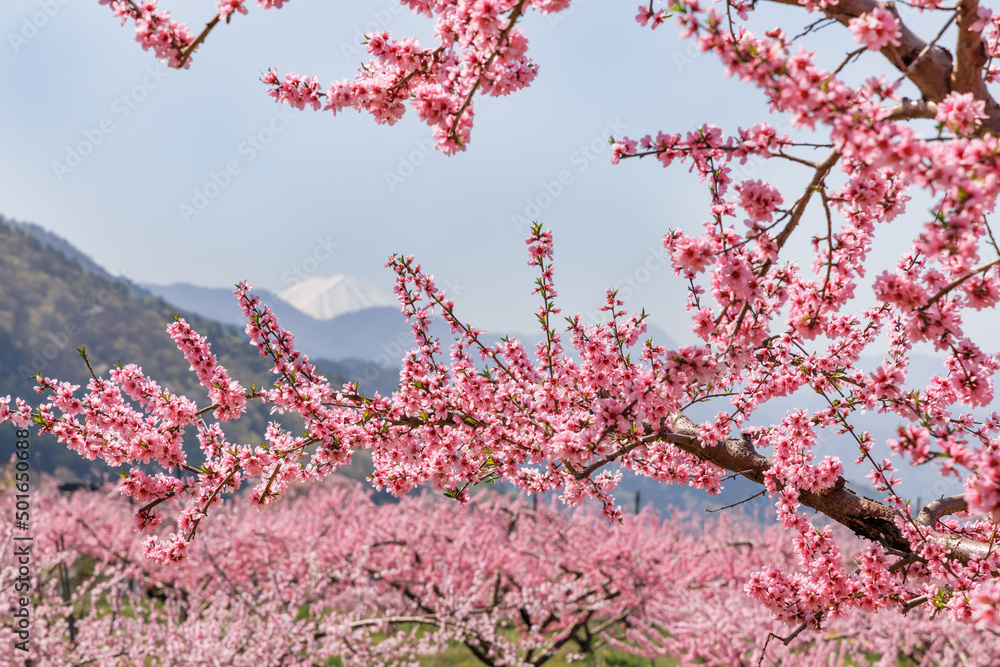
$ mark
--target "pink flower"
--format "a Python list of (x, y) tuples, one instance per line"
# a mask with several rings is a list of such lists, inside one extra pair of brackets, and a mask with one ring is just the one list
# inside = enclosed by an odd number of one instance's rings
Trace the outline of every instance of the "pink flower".
[(974, 98), (973, 93), (964, 93), (950, 92), (938, 105), (938, 109), (935, 119), (943, 124), (957, 134), (965, 135), (974, 133), (978, 121), (988, 118), (985, 112), (985, 102)]
[(667, 18), (667, 12), (663, 10), (652, 11), (648, 6), (640, 6), (635, 19), (640, 25), (645, 26), (651, 22), (651, 28), (655, 30)]
[(262, 82), (273, 87), (268, 93), (279, 103), (284, 103), (301, 110), (310, 105), (315, 110), (321, 109), (321, 98), (325, 95), (320, 90), (319, 82), (316, 77), (306, 77), (292, 73), (286, 76), (284, 80), (279, 82), (275, 73), (269, 69), (261, 78)]
[(900, 29), (898, 21), (890, 11), (882, 7), (876, 7), (873, 11), (851, 19), (848, 25), (856, 42), (865, 46), (870, 50), (880, 50), (888, 45), (899, 46)]
[(531, 5), (535, 8), (539, 10), (542, 14), (546, 14), (560, 11), (568, 7), (570, 3), (570, 0), (532, 0)]
[(246, 15), (248, 11), (244, 5), (244, 0), (220, 0), (218, 6), (219, 18), (228, 22), (234, 11), (237, 11), (242, 14)]
[(1000, 582), (992, 580), (979, 585), (970, 596), (971, 620), (978, 628), (986, 630), (994, 630), (1000, 626), (1000, 611), (998, 607), (1000, 603)]
[(618, 164), (622, 156), (627, 156), (636, 154), (637, 142), (626, 137), (612, 144), (612, 150), (613, 154), (611, 160), (612, 164)]
[(739, 205), (745, 210), (753, 221), (760, 222), (771, 222), (775, 210), (784, 200), (777, 189), (760, 180), (745, 181), (735, 187), (740, 195)]

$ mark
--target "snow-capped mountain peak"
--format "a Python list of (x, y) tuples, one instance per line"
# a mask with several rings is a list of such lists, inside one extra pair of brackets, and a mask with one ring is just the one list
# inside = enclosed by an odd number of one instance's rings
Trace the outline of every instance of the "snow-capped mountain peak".
[(328, 277), (309, 277), (278, 294), (280, 298), (300, 311), (319, 320), (330, 320), (342, 314), (359, 311), (367, 308), (397, 305), (396, 298), (363, 279), (340, 274)]

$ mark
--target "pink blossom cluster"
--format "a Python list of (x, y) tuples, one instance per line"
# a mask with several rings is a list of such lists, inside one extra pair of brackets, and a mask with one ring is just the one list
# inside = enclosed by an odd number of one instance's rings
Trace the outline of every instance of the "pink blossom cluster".
[[(545, 14), (561, 11), (569, 5), (569, 0), (451, 0), (420, 1), (412, 0), (407, 3), (413, 12), (436, 18), (435, 36), (440, 45), (424, 49), (416, 38), (393, 39), (388, 31), (367, 34), (365, 44), (372, 59), (360, 69), (356, 78), (331, 82), (328, 92), (311, 97), (309, 103), (318, 108), (318, 97), (326, 97), (325, 109), (336, 114), (347, 108), (368, 112), (378, 123), (392, 125), (402, 117), (407, 103), (432, 130), (437, 147), (448, 155), (466, 149), (474, 117), (474, 97), (477, 93), (495, 96), (504, 96), (523, 88), (534, 80), (539, 68), (526, 56), (528, 41), (517, 24), (529, 7)], [(274, 88), (270, 92), (277, 101), (296, 105), (298, 98), (285, 92), (303, 78), (292, 73), (280, 81), (274, 73), (268, 72), (261, 81)]]
[(190, 364), (190, 370), (194, 372), (203, 386), (208, 390), (209, 399), (216, 407), (214, 414), (221, 422), (237, 418), (245, 411), (246, 401), (243, 388), (237, 381), (230, 379), (227, 370), (219, 365), (206, 339), (192, 330), (185, 320), (179, 319), (170, 325), (167, 330)]
[(783, 197), (777, 189), (759, 180), (745, 181), (735, 187), (740, 196), (739, 204), (750, 217), (750, 224), (759, 223), (772, 223), (774, 213), (783, 202)]
[(135, 24), (135, 38), (142, 46), (144, 50), (153, 50), (157, 59), (171, 67), (187, 67), (187, 59), (185, 53), (194, 42), (194, 37), (186, 25), (171, 20), (169, 11), (157, 11), (157, 0), (144, 0), (137, 2), (130, 0), (99, 0), (99, 4), (108, 5), (116, 17), (121, 17), (123, 25), (131, 19)]
[[(681, 30), (721, 58), (731, 74), (763, 88), (775, 111), (787, 113), (796, 127), (829, 129), (831, 154), (823, 161), (798, 158), (791, 152), (796, 144), (787, 138), (751, 152), (765, 158), (786, 157), (809, 165), (819, 187), (838, 164), (843, 184), (822, 189), (829, 230), (813, 237), (815, 257), (811, 275), (796, 266), (777, 264), (778, 252), (795, 229), (813, 192), (813, 184), (786, 211), (755, 199), (778, 190), (763, 181), (736, 185), (737, 198), (727, 197), (736, 158), (744, 162), (746, 129), (726, 139), (719, 128), (704, 127), (685, 136), (660, 133), (637, 141), (624, 136), (614, 145), (614, 159), (655, 155), (664, 166), (686, 160), (707, 185), (713, 202), (701, 236), (672, 231), (663, 240), (676, 268), (691, 284), (689, 302), (697, 335), (725, 356), (729, 375), (712, 385), (713, 391), (735, 390), (732, 408), (701, 428), (705, 440), (721, 442), (735, 429), (748, 430), (759, 446), (775, 447), (768, 483), (786, 527), (799, 532), (803, 562), (813, 568), (827, 548), (798, 510), (799, 492), (821, 493), (840, 476), (839, 464), (831, 459), (815, 466), (810, 452), (818, 429), (836, 429), (857, 443), (860, 464), (870, 463), (870, 478), (904, 517), (913, 511), (898, 497), (893, 463), (871, 457), (872, 441), (851, 425), (856, 410), (892, 412), (925, 431), (907, 431), (893, 448), (920, 461), (935, 460), (944, 475), (966, 474), (966, 502), (975, 512), (995, 513), (997, 417), (975, 418), (969, 409), (991, 405), (998, 359), (964, 335), (960, 310), (994, 306), (999, 276), (995, 249), (989, 244), (985, 216), (994, 208), (997, 192), (997, 139), (958, 136), (945, 142), (925, 141), (905, 122), (891, 121), (877, 103), (898, 101), (895, 87), (874, 79), (855, 89), (815, 65), (809, 52), (792, 53), (790, 40), (778, 29), (759, 36), (731, 23), (713, 9), (686, 2), (677, 8)], [(924, 187), (937, 198), (934, 212), (894, 270), (875, 277), (875, 295), (882, 303), (853, 314), (845, 310), (856, 294), (877, 223), (888, 223), (905, 211), (907, 187)], [(753, 590), (778, 613), (807, 620), (837, 598), (859, 599), (851, 580), (831, 573), (794, 584), (806, 599), (826, 601), (810, 609), (788, 607), (792, 579), (776, 579)], [(767, 428), (744, 428), (756, 406), (804, 387), (828, 397), (831, 407)], [(985, 116), (982, 100), (954, 92), (937, 105), (938, 120), (958, 135), (970, 135)], [(925, 340), (944, 352), (944, 369), (922, 389), (904, 390), (910, 348)], [(883, 9), (852, 21), (854, 31), (871, 49), (897, 44), (898, 21)], [(857, 369), (859, 355), (886, 330), (891, 348), (881, 368), (869, 375)], [(985, 584), (961, 574), (947, 595), (954, 608)], [(941, 571), (942, 550), (931, 548), (926, 532), (912, 531), (931, 570)], [(752, 216), (746, 233), (727, 223), (738, 205)], [(969, 530), (992, 532), (991, 524), (972, 520)], [(807, 351), (807, 341), (825, 341), (826, 351)]]
[[(171, 21), (170, 11), (157, 11), (157, 0), (98, 0), (99, 4), (109, 6), (116, 17), (121, 17), (123, 25), (130, 20), (134, 22), (136, 27), (136, 41), (140, 43), (144, 50), (153, 50), (158, 60), (167, 64), (168, 67), (187, 69), (194, 52), (219, 21), (229, 22), (235, 12), (246, 15), (248, 11), (245, 5), (246, 0), (217, 0), (217, 14), (205, 27), (199, 35), (195, 36), (186, 24)], [(257, 0), (257, 5), (263, 8), (281, 8), (287, 0)]]
[[(559, 653), (591, 658), (602, 643), (648, 659), (666, 655), (688, 664), (822, 664), (838, 667), (913, 654), (921, 665), (988, 664), (997, 651), (996, 638), (972, 627), (915, 610), (904, 616), (864, 608), (822, 618), (822, 632), (805, 632), (786, 646), (769, 638), (789, 631), (743, 593), (744, 583), (754, 570), (751, 587), (779, 594), (799, 583), (781, 580), (774, 568), (792, 566), (796, 554), (788, 533), (775, 526), (760, 526), (747, 538), (748, 517), (736, 513), (709, 522), (679, 513), (661, 518), (647, 511), (612, 526), (583, 510), (563, 515), (557, 509), (480, 494), (465, 509), (414, 496), (396, 504), (376, 505), (359, 489), (344, 483), (319, 488), (261, 513), (245, 506), (224, 512), (181, 562), (167, 567), (141, 558), (141, 539), (127, 531), (128, 504), (111, 489), (61, 494), (47, 480), (36, 489), (37, 512), (33, 514), (33, 620), (29, 659), (40, 667), (82, 663), (97, 665), (138, 664), (315, 665), (335, 657), (348, 666), (386, 665), (433, 658), (458, 642), (494, 664), (543, 664)], [(829, 534), (871, 589), (892, 594), (882, 550), (855, 552), (843, 530)], [(0, 640), (12, 641), (16, 562), (8, 549), (0, 558)], [(992, 628), (994, 586), (977, 594), (968, 607), (972, 622)], [(11, 512), (15, 495), (4, 482), (0, 509)], [(10, 540), (14, 526), (3, 524), (0, 537)]]
[[(454, 305), (411, 257), (396, 257), (390, 264), (397, 273), (396, 292), (412, 326), (415, 346), (404, 361), (399, 388), (391, 397), (359, 395), (352, 384), (335, 390), (294, 346), (292, 337), (244, 283), (236, 289), (252, 344), (273, 362), (274, 383), (252, 394), (279, 412), (294, 412), (305, 418), (306, 434), (294, 437), (271, 424), (264, 447), (228, 443), (218, 423), (197, 425), (205, 461), (197, 468), (185, 465), (178, 434), (198, 415), (239, 413), (243, 394), (231, 387), (204, 340), (180, 320), (168, 329), (216, 403), (195, 412), (194, 405), (163, 393), (133, 366), (114, 370), (110, 381), (93, 380), (82, 400), (73, 396), (77, 388), (42, 379), (40, 386), (55, 396), (34, 415), (43, 432), (52, 432), (71, 447), (113, 463), (149, 458), (195, 476), (150, 475), (134, 470), (121, 484), (122, 492), (144, 503), (137, 513), (136, 526), (148, 530), (160, 522), (152, 508), (173, 498), (187, 499), (171, 534), (146, 538), (146, 555), (161, 563), (185, 559), (201, 524), (225, 494), (256, 478), (250, 500), (266, 505), (286, 492), (291, 482), (321, 479), (345, 463), (357, 447), (370, 449), (375, 467), (371, 482), (400, 495), (426, 482), (467, 503), (470, 486), (499, 477), (531, 493), (561, 490), (563, 502), (573, 505), (595, 497), (605, 518), (623, 519), (612, 495), (622, 473), (605, 467), (614, 464), (666, 483), (683, 483), (716, 493), (724, 470), (675, 446), (651, 425), (675, 422), (678, 409), (701, 392), (734, 386), (708, 345), (668, 351), (647, 341), (635, 361), (625, 350), (638, 344), (644, 329), (641, 318), (626, 316), (613, 292), (607, 296), (607, 324), (590, 327), (571, 317), (567, 330), (576, 358), (566, 354), (549, 318), (555, 316), (551, 234), (537, 225), (528, 239), (529, 261), (540, 273), (535, 289), (543, 301), (538, 317), (546, 335), (531, 360), (521, 344), (512, 340), (490, 346), (454, 315)], [(816, 428), (849, 425), (847, 410), (836, 404), (814, 414), (796, 410), (773, 429), (747, 429), (757, 446), (775, 448), (764, 484), (774, 498), (782, 524), (791, 532), (804, 572), (791, 574), (772, 567), (750, 582), (749, 592), (788, 622), (802, 620), (816, 626), (826, 616), (897, 606), (933, 591), (949, 590), (949, 600), (972, 599), (987, 581), (997, 555), (958, 568), (930, 532), (906, 528), (932, 578), (925, 583), (909, 569), (891, 570), (877, 544), (869, 548), (867, 571), (851, 573), (828, 529), (816, 530), (800, 509), (801, 494), (824, 494), (843, 485), (843, 466), (835, 457), (812, 462)], [(810, 383), (821, 389), (846, 368), (866, 340), (846, 348), (842, 336), (824, 356), (791, 358), (791, 344), (764, 347), (753, 356), (768, 370), (736, 371), (745, 386), (731, 399), (738, 411), (702, 425), (698, 434), (707, 447), (726, 441), (729, 432), (764, 399)], [(427, 333), (433, 315), (443, 316), (458, 337), (445, 364), (440, 343)], [(875, 465), (872, 479), (878, 488), (889, 493), (897, 482), (888, 461)], [(963, 528), (988, 540), (994, 528), (981, 522)], [(124, 402), (123, 393), (152, 415), (145, 418)], [(748, 363), (740, 354), (727, 354), (727, 364)], [(864, 461), (872, 443), (862, 438), (859, 445)], [(851, 382), (864, 383), (865, 375), (855, 371)], [(1000, 419), (980, 428), (992, 434)], [(472, 351), (488, 366), (477, 368)]]
[(640, 5), (635, 19), (643, 26), (650, 24), (650, 29), (655, 29), (665, 21), (668, 16), (668, 11), (661, 9), (654, 11), (651, 6), (646, 6)]
[(310, 105), (315, 111), (321, 107), (323, 94), (320, 89), (318, 80), (314, 77), (309, 78), (292, 74), (279, 81), (275, 72), (269, 70), (260, 78), (264, 83), (275, 86), (269, 93), (278, 103), (285, 103), (300, 110)]
[(956, 134), (961, 135), (974, 134), (979, 121), (987, 118), (984, 101), (975, 99), (971, 93), (964, 93), (950, 92), (937, 106), (936, 120), (942, 123)]
[(225, 20), (228, 24), (231, 15), (235, 12), (238, 12), (245, 15), (248, 13), (248, 9), (244, 6), (245, 0), (220, 0), (218, 4), (218, 15), (221, 20)]
[(899, 36), (900, 32), (899, 23), (893, 13), (884, 7), (878, 6), (871, 11), (849, 20), (849, 27), (853, 37), (856, 41), (870, 50), (878, 51), (887, 46), (900, 46)]
[(969, 28), (976, 32), (980, 31), (988, 60), (984, 68), (984, 80), (987, 84), (996, 82), (1000, 73), (1000, 62), (996, 59), (1000, 52), (1000, 13), (994, 13), (991, 9), (980, 4), (977, 10), (978, 21)]

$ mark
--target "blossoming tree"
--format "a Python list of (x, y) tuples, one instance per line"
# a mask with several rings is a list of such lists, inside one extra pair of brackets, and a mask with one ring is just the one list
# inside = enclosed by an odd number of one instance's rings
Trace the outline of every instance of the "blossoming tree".
[[(463, 643), (486, 665), (542, 665), (563, 650), (589, 653), (609, 641), (652, 656), (664, 650), (657, 629), (680, 612), (660, 603), (666, 591), (685, 578), (697, 581), (735, 563), (721, 550), (704, 561), (717, 563), (698, 572), (689, 565), (696, 553), (671, 561), (667, 554), (696, 539), (682, 528), (640, 518), (618, 532), (581, 514), (574, 520), (546, 506), (538, 510), (496, 498), (483, 498), (465, 511), (417, 498), (378, 507), (357, 488), (322, 488), (263, 513), (242, 507), (221, 514), (181, 565), (162, 566), (142, 557), (140, 540), (134, 539), (126, 520), (132, 508), (111, 489), (64, 495), (49, 485), (38, 500), (43, 511), (35, 532), (35, 553), (47, 574), (40, 577), (31, 657), (38, 666), (74, 663), (119, 664), (320, 664), (336, 655), (347, 665), (395, 664), (445, 650), (451, 642)], [(0, 563), (5, 595), (13, 594), (17, 561), (5, 557)], [(4, 622), (0, 635), (16, 633)]]
[[(997, 538), (1000, 515), (1000, 415), (987, 410), (994, 400), (995, 349), (967, 334), (962, 316), (971, 310), (994, 312), (1000, 296), (1000, 252), (989, 222), (1000, 186), (1000, 109), (990, 93), (1000, 49), (1000, 15), (974, 1), (913, 0), (907, 14), (936, 21), (940, 30), (925, 42), (891, 5), (862, 0), (782, 2), (846, 26), (859, 46), (832, 73), (779, 28), (756, 34), (745, 26), (765, 3), (684, 1), (642, 5), (636, 19), (654, 30), (675, 19), (684, 35), (721, 59), (730, 74), (759, 89), (802, 139), (763, 122), (725, 134), (716, 126), (616, 140), (611, 161), (649, 156), (666, 166), (687, 162), (706, 184), (712, 200), (703, 220), (663, 237), (676, 273), (689, 289), (687, 306), (700, 344), (669, 350), (643, 339), (643, 324), (609, 292), (603, 324), (588, 326), (577, 317), (558, 329), (551, 234), (537, 225), (528, 240), (530, 263), (538, 269), (539, 320), (545, 339), (531, 352), (514, 339), (487, 346), (479, 330), (455, 317), (452, 302), (411, 257), (392, 257), (401, 305), (412, 326), (416, 345), (403, 361), (398, 392), (364, 397), (353, 386), (333, 387), (321, 376), (246, 283), (236, 287), (252, 345), (273, 361), (274, 381), (267, 388), (244, 388), (217, 364), (207, 342), (180, 320), (168, 329), (208, 392), (208, 406), (166, 392), (131, 363), (92, 380), (85, 390), (40, 376), (49, 401), (33, 412), (24, 402), (0, 404), (0, 418), (49, 431), (82, 455), (118, 465), (154, 462), (164, 469), (154, 476), (133, 468), (120, 488), (142, 504), (135, 526), (153, 531), (161, 519), (156, 506), (168, 500), (186, 503), (173, 533), (147, 540), (147, 554), (159, 561), (179, 560), (223, 493), (250, 485), (253, 503), (272, 503), (295, 481), (318, 480), (344, 464), (358, 447), (372, 450), (375, 485), (401, 494), (427, 482), (464, 502), (475, 484), (499, 478), (531, 493), (558, 490), (568, 505), (595, 497), (609, 519), (620, 517), (613, 495), (622, 467), (664, 483), (690, 484), (714, 494), (731, 473), (756, 482), (773, 498), (781, 524), (794, 535), (800, 567), (767, 566), (750, 579), (746, 590), (781, 619), (806, 628), (855, 610), (932, 608), (988, 628), (1000, 626)], [(527, 11), (563, 12), (571, 0), (405, 0), (410, 9), (436, 19), (434, 48), (383, 33), (366, 36), (370, 60), (353, 80), (334, 81), (324, 92), (315, 78), (267, 71), (262, 80), (275, 100), (300, 108), (367, 111), (380, 123), (393, 124), (409, 107), (430, 126), (438, 148), (450, 155), (469, 147), (476, 94), (505, 95), (529, 85), (537, 71), (518, 23)], [(102, 0), (125, 22), (134, 21), (137, 41), (174, 67), (186, 67), (211, 30), (247, 10), (242, 0), (227, 0), (197, 37), (152, 1)], [(917, 507), (899, 491), (900, 471), (873, 452), (874, 438), (857, 425), (860, 412), (890, 413), (901, 425), (887, 445), (912, 466), (928, 464), (965, 484), (965, 493)], [(228, 442), (221, 424), (241, 416), (248, 400), (303, 415), (308, 431), (299, 437), (273, 426), (262, 444)], [(734, 166), (749, 159), (783, 161), (802, 169), (807, 185), (797, 191), (733, 177)], [(845, 456), (868, 468), (881, 499), (860, 498), (846, 485), (840, 457), (816, 457), (818, 435), (833, 434)], [(825, 398), (824, 408), (791, 410), (776, 424), (754, 419), (760, 405), (807, 388)], [(909, 237), (894, 268), (863, 282), (875, 233)], [(907, 381), (911, 349), (927, 342), (943, 354), (943, 368), (925, 384)], [(809, 509), (845, 526), (866, 541), (856, 560), (851, 562)], [(854, 59), (880, 57), (895, 73), (853, 84), (843, 72)], [(788, 260), (788, 241), (811, 234), (815, 261), (808, 268)], [(456, 339), (447, 353), (427, 332), (432, 314), (449, 322)], [(192, 466), (181, 448), (181, 435), (196, 429), (204, 461)], [(717, 406), (717, 416), (698, 425), (684, 414), (696, 403)], [(888, 348), (874, 373), (860, 369), (861, 353)], [(930, 199), (930, 213), (908, 209), (910, 190)], [(259, 6), (281, 8), (282, 0), (259, 0)]]
[[(644, 657), (670, 655), (688, 664), (867, 664), (874, 653), (893, 665), (903, 655), (922, 665), (987, 664), (995, 653), (993, 636), (950, 619), (930, 620), (927, 613), (866, 612), (858, 609), (826, 623), (826, 632), (785, 647), (767, 640), (781, 625), (742, 591), (748, 574), (766, 564), (794, 564), (793, 537), (775, 524), (748, 538), (745, 515), (726, 513), (711, 521), (678, 513), (663, 521), (648, 510), (612, 525), (587, 511), (559, 512), (559, 508), (481, 494), (466, 508), (409, 496), (397, 504), (376, 505), (357, 488), (321, 487), (263, 510), (235, 504), (214, 517), (183, 563), (160, 565), (142, 557), (141, 539), (128, 526), (131, 504), (113, 488), (65, 494), (46, 482), (34, 498), (40, 510), (33, 528), (38, 579), (28, 661), (36, 667), (60, 667), (67, 664), (122, 665), (317, 665), (338, 657), (343, 665), (410, 665), (462, 643), (483, 665), (545, 666), (557, 655), (593, 656), (610, 647)], [(18, 561), (8, 550), (0, 556), (0, 609), (14, 596)], [(16, 641), (13, 615), (0, 619), (0, 641)], [(1, 493), (0, 509), (13, 511), (15, 493)], [(853, 555), (848, 531), (841, 528), (835, 538)], [(10, 538), (14, 526), (3, 525), (0, 536)]]

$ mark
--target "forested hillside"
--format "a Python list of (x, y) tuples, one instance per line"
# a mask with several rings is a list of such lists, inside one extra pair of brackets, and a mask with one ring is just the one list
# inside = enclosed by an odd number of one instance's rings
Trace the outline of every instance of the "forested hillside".
[[(76, 350), (84, 345), (95, 372), (103, 375), (115, 362), (138, 364), (163, 387), (205, 402), (206, 393), (165, 330), (176, 311), (168, 303), (139, 289), (123, 278), (109, 279), (88, 270), (62, 252), (41, 242), (0, 217), (0, 362), (0, 395), (33, 396), (34, 373), (85, 385), (90, 374)], [(208, 337), (219, 359), (244, 386), (268, 382), (268, 368), (236, 327), (225, 327), (194, 315), (181, 313), (198, 332)], [(101, 472), (112, 472), (102, 462), (90, 463), (50, 438), (32, 438), (33, 469), (59, 473), (62, 478), (89, 478)], [(248, 417), (225, 427), (231, 439), (250, 443), (261, 439), (268, 419), (275, 418), (256, 405)], [(5, 462), (12, 452), (14, 440), (6, 425), (0, 439), (0, 455)], [(189, 442), (189, 456), (198, 456), (194, 441)], [(299, 424), (285, 422), (298, 430)]]

